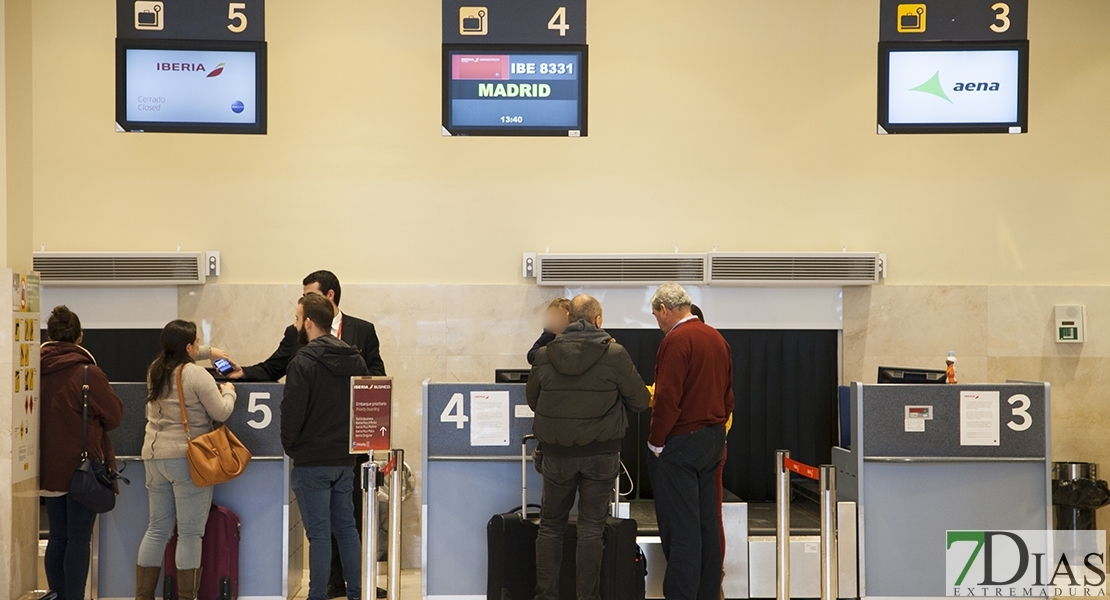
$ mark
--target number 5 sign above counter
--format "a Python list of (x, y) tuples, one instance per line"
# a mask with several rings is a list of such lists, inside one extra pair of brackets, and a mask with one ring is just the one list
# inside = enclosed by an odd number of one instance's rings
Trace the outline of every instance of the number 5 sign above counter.
[(117, 0), (117, 38), (128, 39), (215, 40), (265, 41), (265, 0), (247, 0), (236, 2), (225, 0)]
[(442, 0), (443, 44), (557, 44), (586, 45), (586, 0)]

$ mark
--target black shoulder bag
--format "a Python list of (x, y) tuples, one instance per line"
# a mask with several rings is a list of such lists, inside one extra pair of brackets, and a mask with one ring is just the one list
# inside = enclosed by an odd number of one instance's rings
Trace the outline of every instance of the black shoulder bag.
[(69, 491), (70, 496), (93, 513), (106, 513), (114, 508), (116, 500), (113, 475), (100, 460), (88, 455), (88, 402), (89, 398), (88, 369), (87, 364), (84, 368), (82, 391), (82, 449), (81, 460), (71, 480)]

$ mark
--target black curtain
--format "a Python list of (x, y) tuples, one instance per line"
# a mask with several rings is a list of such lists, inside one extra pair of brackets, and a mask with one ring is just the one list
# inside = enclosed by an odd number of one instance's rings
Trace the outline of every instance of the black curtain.
[[(721, 334), (731, 346), (734, 365), (735, 420), (728, 436), (728, 457), (724, 473), (724, 487), (741, 498), (751, 502), (773, 501), (775, 491), (773, 467), (775, 449), (789, 449), (793, 458), (811, 465), (827, 464), (831, 459), (831, 449), (836, 440), (837, 362), (837, 332), (826, 330), (721, 330)], [(629, 431), (622, 450), (622, 457), (637, 487), (636, 498), (653, 498), (646, 470), (646, 440), (650, 425), (650, 410), (638, 415), (631, 415)], [(646, 383), (652, 383), (656, 350), (663, 336), (661, 331), (606, 329), (616, 340), (626, 347)]]
[[(82, 344), (95, 358), (99, 367), (104, 371), (111, 382), (146, 382), (146, 369), (160, 352), (160, 329), (85, 329)], [(48, 337), (44, 328), (41, 333), (43, 341)]]

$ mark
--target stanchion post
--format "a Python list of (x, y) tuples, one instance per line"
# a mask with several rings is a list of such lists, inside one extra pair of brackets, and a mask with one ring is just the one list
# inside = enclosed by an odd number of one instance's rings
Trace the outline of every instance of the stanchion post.
[(776, 499), (777, 516), (776, 521), (776, 600), (790, 600), (789, 584), (790, 564), (790, 476), (785, 463), (790, 454), (788, 450), (777, 450), (776, 455), (776, 480), (777, 484)]
[(838, 596), (838, 559), (837, 526), (836, 473), (834, 465), (821, 465), (820, 470), (820, 507), (821, 511), (820, 524), (821, 600), (836, 600)]
[(401, 545), (402, 501), (403, 476), (404, 468), (404, 450), (394, 449), (392, 453), (392, 460), (394, 467), (391, 473), (389, 517), (388, 583), (388, 600), (400, 600)]
[(360, 484), (363, 491), (363, 527), (362, 538), (363, 542), (362, 563), (362, 587), (364, 597), (371, 598), (377, 588), (376, 576), (378, 559), (378, 516), (377, 481), (378, 465), (371, 459), (361, 466), (361, 480)]

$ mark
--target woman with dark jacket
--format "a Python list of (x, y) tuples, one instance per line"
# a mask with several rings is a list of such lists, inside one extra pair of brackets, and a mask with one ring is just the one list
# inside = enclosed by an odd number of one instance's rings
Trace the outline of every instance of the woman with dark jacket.
[(64, 306), (58, 306), (52, 312), (47, 323), (48, 341), (41, 347), (40, 454), (40, 482), (49, 520), (49, 540), (45, 555), (45, 571), (50, 589), (58, 595), (58, 600), (84, 600), (89, 563), (91, 536), (96, 515), (68, 496), (70, 480), (82, 458), (82, 391), (86, 366), (89, 390), (88, 431), (88, 454), (114, 469), (115, 455), (106, 432), (119, 427), (122, 416), (122, 402), (113, 391), (104, 372), (98, 367), (92, 355), (80, 345), (83, 335), (78, 316)]

